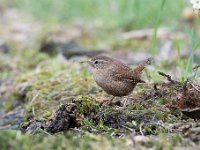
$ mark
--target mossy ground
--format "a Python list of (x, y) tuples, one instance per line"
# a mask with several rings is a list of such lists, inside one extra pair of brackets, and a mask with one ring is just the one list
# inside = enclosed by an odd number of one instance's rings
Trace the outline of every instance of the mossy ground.
[[(118, 149), (122, 148), (129, 149), (133, 146), (138, 149), (152, 147), (156, 149), (179, 147), (185, 147), (183, 146), (194, 147), (194, 142), (196, 146), (200, 143), (189, 139), (188, 135), (191, 128), (199, 127), (198, 123), (191, 119), (184, 119), (181, 111), (173, 112), (163, 106), (170, 101), (168, 98), (173, 97), (169, 94), (176, 94), (176, 91), (180, 91), (180, 85), (164, 86), (159, 92), (158, 97), (154, 97), (155, 92), (153, 86), (143, 85), (139, 85), (130, 98), (126, 107), (122, 108), (123, 99), (121, 98), (113, 106), (102, 105), (97, 98), (105, 98), (106, 94), (96, 85), (86, 67), (78, 62), (71, 61), (67, 61), (60, 56), (52, 57), (36, 52), (35, 57), (42, 57), (42, 59), (35, 58), (37, 64), (26, 65), (22, 65), (24, 72), (19, 71), (18, 76), (14, 77), (15, 82), (4, 105), (7, 112), (12, 111), (14, 107), (9, 107), (5, 104), (12, 104), (14, 100), (24, 104), (25, 112), (25, 120), (19, 127), (26, 125), (29, 121), (33, 120), (49, 122), (54, 118), (59, 107), (63, 105), (73, 104), (77, 107), (73, 113), (78, 124), (67, 131), (51, 135), (39, 127), (32, 130), (31, 135), (27, 135), (18, 131), (2, 131), (1, 136), (2, 148), (21, 149), (26, 149), (31, 145), (32, 149), (41, 148), (62, 148), (66, 147), (69, 149), (95, 149), (96, 145), (101, 145), (100, 149), (107, 149), (110, 147)], [(137, 142), (137, 135), (144, 135), (141, 141)], [(24, 60), (30, 59), (29, 55), (23, 56)], [(7, 139), (17, 142), (2, 142)], [(13, 78), (14, 71), (9, 74)], [(3, 137), (6, 133), (8, 138)], [(186, 121), (189, 127), (185, 126)], [(29, 132), (29, 129), (25, 131)]]

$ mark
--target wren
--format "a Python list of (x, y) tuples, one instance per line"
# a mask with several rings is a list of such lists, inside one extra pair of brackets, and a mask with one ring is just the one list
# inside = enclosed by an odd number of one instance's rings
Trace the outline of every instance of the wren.
[(138, 82), (139, 83), (144, 83), (143, 79), (142, 81), (141, 79), (142, 71), (145, 69), (146, 65), (150, 63), (150, 59), (149, 59), (143, 63), (138, 65), (134, 70), (127, 65), (115, 59), (106, 56), (100, 55), (92, 58), (86, 61), (89, 64), (91, 73), (92, 73), (94, 79), (99, 86), (107, 93), (111, 95), (113, 95), (113, 97), (109, 102), (111, 103), (115, 96), (120, 97), (121, 97), (129, 95), (134, 89)]

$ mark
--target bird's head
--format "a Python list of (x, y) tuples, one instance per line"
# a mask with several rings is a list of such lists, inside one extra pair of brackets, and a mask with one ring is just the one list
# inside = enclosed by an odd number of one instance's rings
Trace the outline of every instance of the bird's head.
[(103, 69), (107, 68), (110, 64), (111, 63), (113, 62), (113, 59), (106, 56), (105, 56), (99, 55), (101, 56), (96, 56), (88, 60), (84, 61), (81, 62), (85, 62), (89, 64), (91, 69), (94, 70), (99, 69)]

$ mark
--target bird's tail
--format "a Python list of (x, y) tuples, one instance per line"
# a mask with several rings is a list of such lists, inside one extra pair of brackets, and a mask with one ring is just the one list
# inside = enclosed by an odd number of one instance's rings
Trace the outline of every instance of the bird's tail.
[[(135, 75), (138, 77), (139, 80), (141, 77), (142, 72), (146, 67), (146, 66), (151, 64), (152, 60), (152, 58), (148, 58), (148, 59), (144, 61), (144, 62), (140, 64), (133, 70)], [(141, 81), (142, 81), (142, 80), (141, 79)], [(144, 82), (144, 81), (143, 80), (143, 82)]]

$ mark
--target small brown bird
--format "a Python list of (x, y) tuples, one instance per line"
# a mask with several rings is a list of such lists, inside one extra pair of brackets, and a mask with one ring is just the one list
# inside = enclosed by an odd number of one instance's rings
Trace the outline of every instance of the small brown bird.
[(111, 95), (113, 95), (113, 98), (109, 101), (109, 105), (111, 103), (115, 96), (120, 97), (129, 95), (133, 90), (137, 84), (138, 83), (144, 83), (144, 82), (141, 78), (141, 74), (144, 69), (146, 65), (150, 63), (150, 59), (149, 59), (143, 63), (137, 66), (134, 70), (128, 66), (117, 60), (106, 56), (99, 55), (99, 56), (94, 57), (89, 60), (84, 62), (89, 63), (91, 72), (92, 72), (93, 76), (94, 79), (99, 86), (106, 92)]

